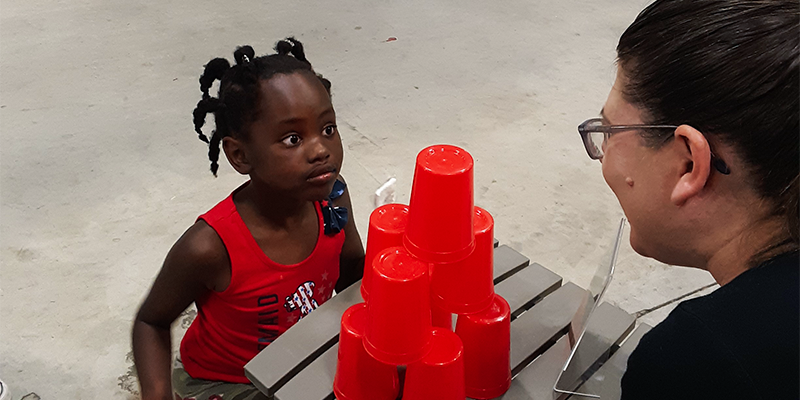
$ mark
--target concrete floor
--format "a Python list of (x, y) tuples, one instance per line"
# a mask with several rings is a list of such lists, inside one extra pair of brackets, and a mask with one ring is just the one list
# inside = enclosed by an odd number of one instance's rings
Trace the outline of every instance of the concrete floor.
[[(333, 83), (334, 101), (346, 151), (344, 173), (350, 184), (358, 228), (365, 237), (372, 193), (387, 177), (397, 177), (398, 201), (408, 202), (415, 154), (428, 144), (449, 143), (464, 147), (475, 157), (475, 202), (494, 214), (498, 239), (568, 279), (585, 287), (613, 237), (622, 210), (601, 177), (599, 163), (587, 159), (575, 126), (599, 112), (614, 78), (614, 49), (619, 35), (649, 0), (477, 1), (473, 0), (337, 1), (137, 1), (106, 0), (40, 1), (2, 0), (0, 7), (0, 192), (2, 227), (0, 290), (0, 378), (10, 385), (15, 400), (34, 392), (43, 399), (133, 399), (137, 388), (129, 357), (131, 320), (170, 246), (197, 216), (214, 205), (245, 179), (223, 162), (218, 179), (209, 174), (205, 146), (192, 131), (191, 112), (200, 95), (197, 79), (203, 64), (217, 55), (231, 58), (235, 45), (252, 44), (258, 53), (268, 53), (276, 40), (292, 34), (305, 43), (309, 60)], [(670, 267), (639, 257), (626, 244), (608, 298), (631, 313), (651, 307), (712, 282), (706, 272)], [(642, 317), (650, 325), (664, 319), (670, 306)]]

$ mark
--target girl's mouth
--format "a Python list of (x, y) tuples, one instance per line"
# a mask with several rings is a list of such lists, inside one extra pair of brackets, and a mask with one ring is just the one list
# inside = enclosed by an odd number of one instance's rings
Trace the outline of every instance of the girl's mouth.
[(313, 175), (307, 179), (308, 182), (317, 185), (323, 185), (328, 183), (335, 179), (337, 175), (335, 170), (331, 171), (321, 172)]

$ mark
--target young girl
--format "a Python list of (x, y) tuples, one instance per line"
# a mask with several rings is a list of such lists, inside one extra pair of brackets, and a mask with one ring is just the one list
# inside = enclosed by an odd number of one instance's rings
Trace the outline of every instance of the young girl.
[[(235, 51), (236, 66), (231, 67), (226, 59), (218, 58), (209, 61), (200, 80), (203, 97), (194, 112), (194, 123), (201, 140), (209, 141), (201, 130), (207, 113), (214, 113), (216, 128), (210, 140), (211, 170), (216, 176), (220, 142), (230, 164), (238, 173), (249, 175), (250, 180), (197, 220), (172, 247), (155, 282), (138, 313), (133, 328), (133, 349), (143, 399), (169, 399), (266, 398), (245, 378), (243, 365), (290, 327), (332, 296), (334, 289), (339, 292), (362, 277), (364, 252), (354, 221), (347, 222), (347, 209), (351, 209), (349, 195), (339, 173), (344, 155), (330, 98), (330, 82), (314, 72), (299, 42), (290, 37), (277, 43), (277, 54), (257, 58), (249, 45)], [(181, 342), (181, 361), (177, 363), (171, 380), (171, 351), (170, 324), (194, 301), (199, 313)], [(209, 95), (209, 89), (216, 78), (221, 81), (217, 99)]]

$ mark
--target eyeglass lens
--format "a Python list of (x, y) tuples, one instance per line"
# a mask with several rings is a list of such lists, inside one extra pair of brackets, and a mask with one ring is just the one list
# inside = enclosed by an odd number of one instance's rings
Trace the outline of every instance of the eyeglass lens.
[(589, 136), (590, 141), (589, 145), (591, 146), (590, 150), (593, 154), (592, 155), (597, 158), (601, 158), (604, 154), (603, 151), (605, 136), (604, 132), (590, 132), (588, 136)]

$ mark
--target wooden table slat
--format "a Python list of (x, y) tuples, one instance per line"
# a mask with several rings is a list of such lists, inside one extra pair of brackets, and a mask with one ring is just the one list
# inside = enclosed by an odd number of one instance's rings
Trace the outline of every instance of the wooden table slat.
[(570, 353), (569, 340), (567, 336), (563, 336), (555, 342), (555, 344), (548, 349), (532, 363), (528, 366), (512, 380), (509, 390), (498, 399), (507, 400), (552, 400), (557, 399), (557, 394), (551, 389), (557, 377), (560, 369)]
[(359, 281), (323, 304), (306, 317), (297, 322), (290, 330), (290, 334), (282, 335), (245, 365), (245, 376), (260, 390), (268, 396), (272, 396), (278, 389), (337, 341), (340, 328), (341, 317), (345, 310), (352, 305), (362, 301)]
[(648, 324), (640, 324), (625, 340), (621, 347), (617, 350), (611, 358), (581, 386), (576, 391), (586, 393), (600, 395), (602, 400), (618, 400), (621, 396), (621, 388), (619, 384), (609, 385), (608, 382), (621, 382), (622, 376), (626, 370), (628, 358), (638, 344), (643, 335), (647, 333), (651, 328)]
[(515, 320), (511, 325), (511, 365), (513, 374), (517, 373), (544, 351), (546, 347), (565, 333), (574, 315), (586, 302), (589, 296), (589, 292), (572, 283), (567, 283), (545, 298), (538, 304)]
[(333, 385), (338, 357), (338, 342), (334, 346), (329, 349), (304, 369), (293, 379), (277, 391), (274, 398), (276, 400), (324, 400), (333, 398)]
[[(552, 390), (558, 374), (569, 356), (571, 349), (568, 335), (563, 335), (554, 344), (525, 368), (513, 379), (509, 391), (499, 399), (506, 400), (532, 400), (549, 399), (547, 400), (563, 399), (569, 396), (557, 393)], [(596, 311), (596, 317), (591, 320), (585, 336), (580, 345), (577, 357), (573, 362), (578, 362), (579, 370), (589, 368), (595, 364), (594, 358), (603, 356), (604, 350), (596, 344), (603, 343), (618, 343), (631, 331), (634, 320), (632, 316), (623, 317), (628, 314), (616, 307), (603, 303)], [(574, 390), (574, 386), (565, 388)], [(630, 320), (630, 326), (625, 322)]]
[(494, 249), (494, 282), (496, 285), (530, 264), (530, 260), (528, 258), (506, 245), (501, 245)]
[(556, 274), (537, 263), (534, 263), (516, 273), (509, 279), (505, 279), (495, 286), (495, 292), (504, 298), (509, 304), (511, 311), (511, 316), (512, 322), (518, 316), (529, 309), (544, 298), (560, 287), (562, 283), (562, 278)]
[(623, 310), (608, 303), (601, 303), (588, 322), (588, 328), (578, 347), (577, 351), (571, 361), (571, 366), (562, 377), (562, 383), (568, 390), (576, 388), (587, 378), (586, 374), (592, 372), (597, 369), (599, 364), (607, 361), (613, 350), (617, 349), (622, 340), (633, 330), (635, 323), (635, 318)]

